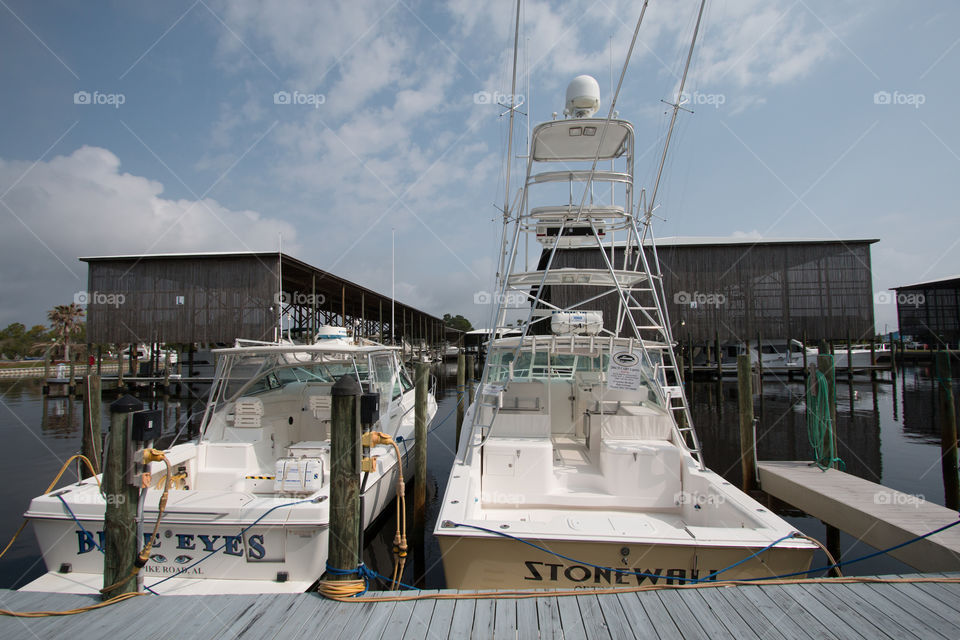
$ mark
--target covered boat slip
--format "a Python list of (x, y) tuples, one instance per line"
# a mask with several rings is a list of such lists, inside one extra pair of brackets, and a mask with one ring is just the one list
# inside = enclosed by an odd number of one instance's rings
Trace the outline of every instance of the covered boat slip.
[[(362, 638), (488, 638), (532, 639), (637, 638), (745, 639), (862, 638), (955, 638), (960, 632), (960, 614), (955, 605), (960, 598), (958, 582), (924, 582), (925, 576), (903, 576), (895, 583), (828, 581), (800, 584), (683, 588), (562, 595), (544, 589), (531, 598), (481, 598), (479, 593), (448, 590), (412, 593), (444, 598), (400, 601), (392, 598), (409, 597), (412, 592), (382, 592), (383, 601), (362, 603), (329, 601), (313, 593), (304, 594), (140, 597), (75, 617), (20, 619), (0, 616), (0, 636), (9, 638), (26, 636), (47, 639), (73, 636), (80, 624), (87, 635), (122, 640), (156, 636), (204, 639), (242, 637), (291, 640), (322, 637), (330, 640)], [(0, 591), (0, 607), (15, 610), (62, 610), (97, 603), (91, 596)], [(143, 620), (156, 621), (147, 628)]]

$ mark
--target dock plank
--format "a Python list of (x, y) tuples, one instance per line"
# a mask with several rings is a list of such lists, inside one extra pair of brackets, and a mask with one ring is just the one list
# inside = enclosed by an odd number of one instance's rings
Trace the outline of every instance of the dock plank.
[(638, 592), (637, 595), (639, 602), (661, 637), (667, 637), (662, 630), (668, 630), (672, 633), (672, 629), (676, 629), (676, 634), (680, 634), (681, 630), (665, 607), (662, 601), (655, 591)]
[[(734, 606), (719, 593), (720, 588), (702, 588), (691, 592), (701, 597), (704, 603), (723, 625), (730, 634), (739, 640), (745, 640), (753, 638), (759, 639), (759, 635)], [(764, 638), (771, 638), (769, 627), (764, 629)], [(775, 634), (771, 636), (781, 640), (782, 636)]]
[(262, 637), (266, 638), (287, 640), (308, 635), (310, 631), (317, 631), (330, 616), (339, 603), (322, 597), (314, 593), (308, 593), (305, 599), (300, 600), (301, 604), (290, 612), (288, 616), (280, 623), (274, 633)]
[(413, 612), (416, 602), (414, 601), (398, 601), (395, 605), (379, 637), (389, 640), (394, 640), (402, 637), (406, 630)]
[(609, 632), (613, 638), (633, 638), (634, 634), (618, 597), (618, 594), (605, 594), (597, 597), (598, 604)]
[(581, 617), (585, 631), (588, 637), (593, 638), (607, 638), (614, 637), (605, 619), (598, 600), (600, 596), (591, 594), (589, 595), (578, 595), (576, 597), (580, 610)]
[(477, 600), (474, 609), (474, 615), (472, 625), (471, 638), (487, 639), (491, 637), (494, 623), (495, 604), (495, 600), (487, 598)]
[[(425, 640), (437, 601), (433, 599), (424, 599), (416, 601), (406, 630), (403, 636), (403, 640)], [(423, 590), (421, 594), (434, 594), (439, 593), (439, 590)]]
[[(679, 629), (684, 639), (700, 639), (707, 640), (711, 637), (696, 615), (689, 607), (686, 595), (674, 590), (666, 590), (657, 592), (651, 592), (659, 597), (665, 608)], [(724, 638), (730, 637), (727, 633)]]
[[(468, 599), (456, 599), (455, 604), (450, 636), (459, 638), (468, 637), (473, 629), (473, 623), (476, 600)], [(470, 592), (461, 592), (465, 594)]]
[(517, 640), (539, 640), (540, 637), (538, 625), (537, 600), (530, 598), (526, 598), (517, 600), (516, 605), (517, 633)]
[[(834, 469), (823, 471), (807, 462), (781, 462), (765, 461), (757, 464), (761, 487), (767, 493), (821, 520), (878, 549), (891, 547), (957, 521), (956, 512), (941, 506)], [(954, 527), (901, 548), (889, 551), (890, 555), (921, 571), (960, 571), (960, 527)]]
[(826, 588), (818, 584), (804, 584), (799, 586), (809, 593), (812, 598), (819, 602), (831, 612), (859, 633), (868, 637), (887, 637), (897, 640), (907, 640), (915, 636), (891, 619), (882, 611), (878, 611), (869, 604), (859, 601), (854, 594), (836, 589)]
[[(954, 627), (954, 629), (960, 630), (960, 619), (957, 615), (956, 604), (952, 605), (948, 605), (921, 589), (916, 584), (898, 583), (879, 586), (889, 587), (902, 593), (935, 615), (940, 619)], [(954, 634), (960, 636), (955, 630)]]
[(586, 640), (587, 636), (584, 626), (576, 596), (557, 596), (557, 608), (559, 613), (563, 636), (567, 640)]
[(540, 638), (544, 640), (560, 640), (562, 636), (560, 616), (556, 597), (548, 596), (536, 600)]
[(453, 635), (452, 623), (453, 619), (456, 601), (454, 600), (438, 600), (436, 602), (427, 637), (431, 640), (438, 640), (447, 638)]
[[(633, 631), (634, 637), (644, 640), (656, 640), (661, 637), (656, 630), (653, 622), (642, 605), (636, 593), (624, 593), (616, 595), (626, 618)], [(665, 630), (674, 635), (679, 633), (671, 619), (672, 630)]]
[[(832, 636), (820, 625), (804, 626), (792, 617), (789, 603), (783, 604), (771, 598), (767, 590), (771, 585), (762, 586), (747, 586), (737, 590), (735, 596), (744, 598), (752, 603), (769, 622), (772, 627), (776, 628), (791, 640), (801, 640), (805, 638), (817, 638), (823, 640), (831, 640)], [(802, 609), (799, 605), (793, 604), (793, 608)]]
[(512, 599), (501, 599), (492, 601), (495, 603), (494, 622), (492, 630), (494, 640), (514, 640), (516, 637), (517, 625), (517, 611), (516, 600)]
[(829, 630), (838, 640), (860, 640), (866, 637), (878, 637), (881, 632), (875, 631), (868, 636), (858, 631), (845, 620), (822, 603), (818, 595), (804, 588), (806, 585), (796, 584), (780, 585), (781, 590), (788, 596), (792, 598), (812, 616)]
[(350, 612), (350, 619), (337, 637), (345, 639), (363, 638), (378, 638), (385, 627), (395, 607), (395, 602), (371, 602), (357, 603)]
[(845, 588), (877, 611), (883, 611), (896, 621), (896, 623), (918, 637), (937, 635), (941, 638), (953, 638), (930, 624), (930, 620), (922, 617), (917, 614), (919, 607), (911, 606), (905, 609), (901, 604), (905, 597), (900, 598), (900, 602), (885, 597), (869, 584), (845, 584), (840, 586)]

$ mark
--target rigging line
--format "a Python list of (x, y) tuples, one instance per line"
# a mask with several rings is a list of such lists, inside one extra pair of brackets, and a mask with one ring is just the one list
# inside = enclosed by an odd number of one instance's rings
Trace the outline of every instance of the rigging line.
[(512, 162), (512, 149), (515, 113), (517, 109), (516, 98), (517, 68), (518, 46), (520, 20), (521, 0), (517, 0), (515, 26), (513, 59), (511, 91), (509, 102), (509, 116), (505, 184), (503, 212), (503, 223), (504, 229), (500, 255), (500, 263), (497, 276), (502, 276), (505, 257), (506, 243), (506, 230), (509, 223), (509, 206), (510, 182)]
[(645, 216), (648, 221), (653, 209), (662, 175), (673, 131), (680, 106), (681, 97), (684, 90), (693, 53), (701, 22), (706, 0), (702, 0), (696, 22), (693, 35), (688, 52), (676, 99), (673, 105), (673, 111), (656, 178), (648, 203), (649, 208)]

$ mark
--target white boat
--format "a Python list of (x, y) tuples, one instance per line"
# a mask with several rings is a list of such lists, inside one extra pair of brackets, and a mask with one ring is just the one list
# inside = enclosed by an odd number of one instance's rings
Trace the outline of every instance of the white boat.
[[(328, 550), (331, 386), (342, 376), (356, 376), (367, 390), (380, 392), (380, 419), (374, 427), (398, 440), (405, 474), (411, 470), (414, 432), (414, 384), (399, 362), (397, 349), (366, 341), (358, 344), (346, 338), (330, 338), (313, 345), (253, 345), (215, 350), (218, 366), (198, 439), (174, 446), (166, 452), (176, 478), (149, 561), (142, 570), (144, 586), (158, 593), (254, 593), (304, 590), (323, 574)], [(93, 477), (33, 499), (25, 515), (33, 524), (48, 572), (26, 588), (41, 591), (95, 592), (103, 586), (103, 555), (96, 550), (103, 544), (105, 501)], [(367, 527), (395, 496), (398, 461), (392, 446), (378, 445), (370, 452), (378, 458), (377, 468), (362, 477), (362, 518)], [(151, 463), (155, 488), (146, 491), (142, 527), (148, 536), (156, 520), (164, 473), (162, 463)], [(428, 421), (436, 413), (436, 403), (432, 396), (428, 399)]]
[[(590, 587), (769, 577), (808, 569), (816, 546), (781, 518), (704, 466), (679, 378), (647, 207), (637, 221), (634, 185), (634, 130), (629, 122), (614, 117), (590, 118), (599, 102), (599, 87), (594, 79), (580, 75), (567, 90), (568, 117), (534, 127), (524, 186), (504, 241), (499, 301), (524, 296), (531, 304), (519, 336), (498, 336), (509, 321), (501, 303), (488, 343), (488, 356), (474, 402), (466, 411), (462, 437), (433, 532), (440, 542), (447, 587), (456, 589)], [(606, 269), (553, 268), (558, 249), (588, 247), (604, 252)], [(517, 267), (527, 233), (534, 234), (543, 246), (538, 271), (524, 271)], [(533, 207), (533, 198), (570, 193), (567, 203)], [(602, 300), (615, 300), (609, 315), (596, 310)], [(637, 249), (650, 242), (650, 255)], [(610, 193), (608, 203), (594, 196)], [(549, 182), (563, 189), (543, 189)]]

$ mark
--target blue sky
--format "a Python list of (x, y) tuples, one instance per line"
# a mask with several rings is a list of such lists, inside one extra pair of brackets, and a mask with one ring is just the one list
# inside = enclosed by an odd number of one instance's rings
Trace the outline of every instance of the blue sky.
[[(477, 92), (508, 93), (514, 5), (509, 2), (381, 0), (340, 3), (191, 0), (164, 3), (1, 1), (0, 10), (0, 270), (0, 324), (43, 321), (45, 311), (86, 287), (86, 269), (77, 256), (168, 251), (273, 250), (280, 242), (293, 256), (381, 291), (390, 292), (390, 232), (397, 230), (397, 298), (435, 313), (462, 313), (478, 323), (487, 317), (472, 295), (491, 288), (500, 228), (494, 203), (502, 203), (506, 121), (499, 106), (476, 101)], [(954, 1), (899, 2), (712, 0), (708, 6), (688, 85), (695, 113), (682, 113), (660, 195), (658, 236), (873, 237), (874, 290), (960, 273), (960, 217), (957, 213), (960, 133), (957, 117), (960, 7)], [(608, 100), (611, 55), (619, 70), (641, 5), (635, 1), (527, 2), (523, 11), (519, 85), (534, 124), (562, 109), (565, 84), (579, 73), (595, 74)], [(695, 0), (652, 0), (617, 108), (636, 125), (639, 147), (655, 149), (638, 162), (640, 183), (650, 184), (667, 119), (664, 103), (676, 86), (697, 8)], [(895, 308), (877, 305), (877, 329), (895, 328)], [(521, 117), (516, 125), (521, 154), (527, 123)], [(287, 92), (295, 104), (276, 103), (276, 92)]]

